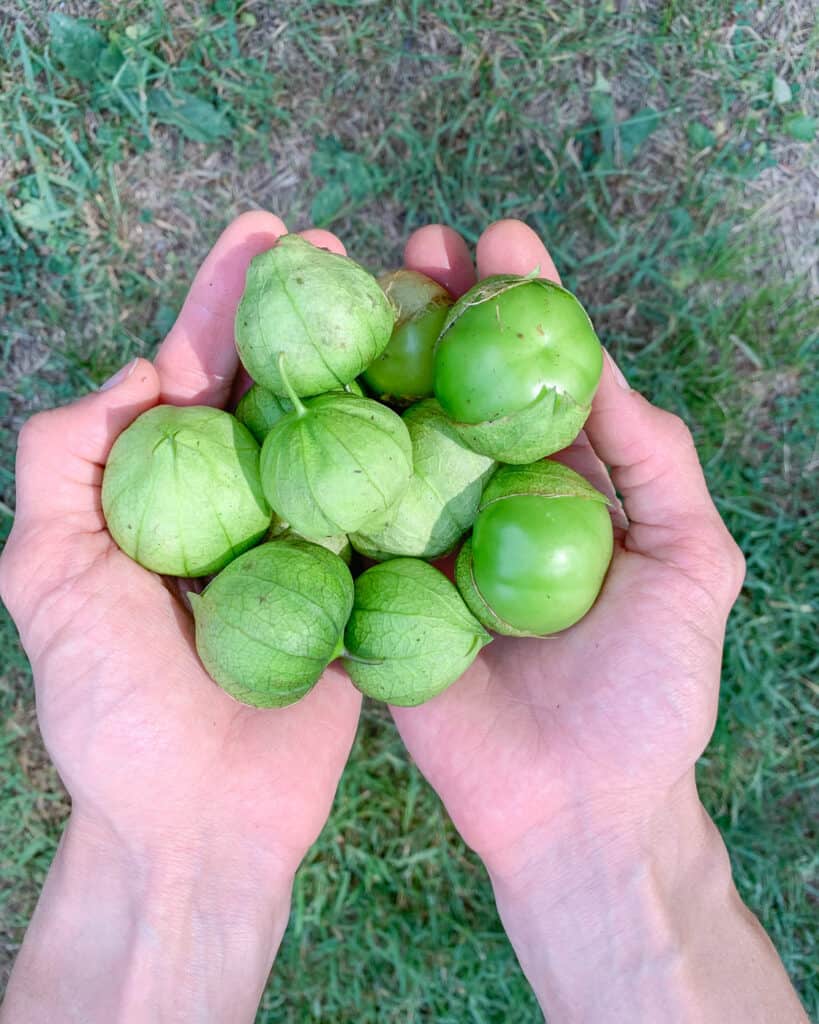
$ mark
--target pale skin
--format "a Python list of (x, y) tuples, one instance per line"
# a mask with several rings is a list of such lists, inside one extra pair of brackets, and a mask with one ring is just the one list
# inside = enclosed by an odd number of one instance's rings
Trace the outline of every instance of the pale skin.
[[(191, 617), (173, 589), (120, 553), (106, 532), (98, 495), (104, 462), (115, 438), (137, 415), (161, 401), (226, 406), (242, 387), (231, 328), (248, 261), (287, 230), (277, 216), (257, 211), (240, 217), (224, 232), (197, 275), (180, 316), (153, 363), (139, 359), (110, 387), (28, 421), (19, 438), (16, 521), (0, 563), (0, 592), (16, 622), (33, 668), (41, 733), (72, 799), (72, 813), (9, 982), (0, 1022), (251, 1021), (286, 925), (293, 874), (325, 821), (355, 734), (361, 698), (335, 664), (305, 699), (285, 710), (261, 711), (236, 704), (212, 683), (195, 658)], [(561, 457), (609, 490), (604, 462), (622, 498), (614, 560), (600, 600), (585, 621), (555, 639), (494, 641), (453, 688), (422, 707), (392, 711), (407, 748), (489, 873), (504, 926), (549, 1022), (807, 1022), (773, 946), (734, 890), (724, 845), (697, 798), (693, 767), (714, 726), (725, 620), (742, 583), (743, 561), (710, 500), (690, 436), (682, 423), (629, 390), (608, 360), (584, 437)], [(541, 241), (520, 221), (490, 225), (477, 244), (476, 268), (464, 240), (436, 224), (414, 233), (404, 260), (460, 294), (480, 275), (533, 270), (557, 280), (557, 272)], [(304, 232), (313, 243), (341, 252), (342, 243), (325, 231)]]

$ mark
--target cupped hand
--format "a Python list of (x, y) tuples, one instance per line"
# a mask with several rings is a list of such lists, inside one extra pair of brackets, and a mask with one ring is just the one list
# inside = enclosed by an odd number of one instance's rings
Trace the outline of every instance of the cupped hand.
[[(251, 870), (270, 864), (290, 875), (324, 823), (356, 730), (361, 699), (340, 669), (332, 665), (307, 697), (287, 709), (259, 710), (236, 703), (211, 681), (197, 659), (192, 618), (179, 591), (120, 552), (107, 532), (99, 501), (105, 459), (115, 439), (138, 415), (158, 403), (226, 405), (240, 384), (232, 325), (250, 259), (287, 230), (276, 216), (258, 212), (242, 215), (224, 231), (197, 274), (179, 318), (152, 363), (139, 358), (108, 386), (65, 407), (35, 415), (22, 429), (17, 458), (17, 514), (0, 566), (0, 591), (17, 625), (33, 669), (39, 722), (45, 744), (71, 796), (75, 816), (93, 834), (114, 836), (136, 852), (159, 850), (176, 858), (215, 846), (229, 850)], [(304, 235), (316, 244), (344, 252), (341, 243), (327, 232), (313, 231)]]
[[(547, 639), (496, 638), (454, 686), (422, 707), (392, 710), (400, 732), (415, 761), (441, 797), (465, 841), (484, 859), (492, 874), (518, 873), (565, 827), (600, 830), (600, 838), (650, 814), (678, 784), (685, 784), (714, 727), (726, 618), (742, 584), (745, 562), (711, 502), (691, 435), (680, 419), (655, 407), (628, 386), (612, 360), (606, 358), (601, 382), (584, 432), (573, 447), (557, 456), (613, 496), (612, 481), (622, 498), (627, 520), (615, 509), (616, 540), (612, 564), (596, 606), (578, 625)], [(558, 282), (555, 266), (537, 235), (519, 221), (499, 221), (487, 229), (477, 245), (477, 276), (533, 271)], [(434, 225), (416, 232), (407, 243), (404, 262), (460, 294), (476, 280), (466, 242), (449, 228)]]

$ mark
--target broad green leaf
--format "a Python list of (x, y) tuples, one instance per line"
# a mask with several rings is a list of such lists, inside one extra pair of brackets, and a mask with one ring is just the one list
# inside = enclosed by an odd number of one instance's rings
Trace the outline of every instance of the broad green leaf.
[(25, 202), (18, 208), (12, 210), (13, 218), (22, 226), (30, 230), (45, 232), (50, 230), (53, 226), (55, 221), (61, 219), (49, 210), (48, 203), (41, 199), (32, 199)]
[(107, 44), (105, 38), (87, 22), (59, 13), (52, 13), (49, 20), (50, 37), (50, 47), (52, 55), (70, 76), (85, 81), (93, 81), (97, 76), (99, 59)]
[(693, 122), (688, 127), (687, 132), (689, 142), (695, 150), (701, 150), (710, 148), (716, 144), (716, 136), (706, 125), (701, 122)]
[(785, 130), (789, 136), (799, 141), (806, 142), (813, 141), (816, 135), (817, 122), (817, 118), (802, 114), (797, 114), (787, 118), (784, 123)]
[(158, 121), (177, 127), (188, 138), (194, 141), (205, 143), (213, 143), (230, 134), (231, 129), (225, 114), (210, 103), (192, 94), (182, 91), (171, 93), (163, 88), (154, 88), (148, 96), (148, 108)]
[(330, 223), (343, 207), (347, 196), (344, 186), (337, 182), (332, 182), (323, 187), (315, 194), (311, 204), (311, 221), (317, 225), (326, 225)]
[(662, 114), (651, 106), (641, 110), (628, 119), (620, 123), (619, 128), (620, 152), (622, 160), (627, 163), (632, 159), (642, 145), (660, 125)]
[(329, 223), (332, 219), (347, 202), (359, 203), (380, 192), (383, 187), (383, 176), (373, 164), (358, 153), (346, 149), (335, 136), (330, 136), (317, 140), (311, 163), (311, 172), (324, 181), (324, 185), (314, 198), (311, 210), (312, 218), (315, 223)]

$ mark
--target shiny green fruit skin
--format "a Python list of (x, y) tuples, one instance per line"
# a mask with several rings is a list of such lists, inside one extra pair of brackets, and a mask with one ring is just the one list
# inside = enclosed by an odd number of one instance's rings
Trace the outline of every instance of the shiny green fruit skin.
[(400, 558), (371, 567), (356, 579), (353, 609), (345, 630), (345, 653), (354, 657), (343, 657), (343, 664), (354, 685), (367, 696), (398, 706), (417, 706), (442, 692), (462, 675), (491, 638), (467, 607), (456, 589), (446, 576), (428, 563), (413, 558)]
[[(612, 525), (605, 498), (577, 474), (563, 466), (545, 460), (532, 466), (501, 468), (486, 489), (470, 540), (463, 546), (456, 570), (457, 583), (468, 605), (488, 628), (511, 635), (545, 636), (565, 629), (581, 619), (594, 604), (608, 569), (613, 549)], [(532, 493), (538, 489), (538, 477), (542, 477), (541, 493)]]
[(376, 527), (385, 521), (392, 508), (408, 488), (412, 472), (412, 446), (406, 426), (395, 412), (374, 400), (335, 391), (304, 402), (304, 411), (293, 411), (279, 421), (270, 432), (262, 449), (260, 469), (264, 493), (277, 514), (302, 536), (313, 539)]
[(212, 580), (201, 594), (188, 594), (195, 620), (197, 650), (204, 667), (217, 684), (238, 701), (257, 707), (283, 707), (298, 700), (311, 690), (328, 664), (342, 652), (344, 628), (352, 607), (354, 589), (351, 574), (340, 558), (321, 547), (293, 537), (260, 545), (236, 559)]
[(362, 379), (370, 392), (381, 400), (400, 405), (409, 404), (433, 394), (433, 349), (452, 303), (452, 299), (446, 289), (425, 275), (411, 270), (398, 270), (379, 278), (379, 283), (396, 309), (396, 321), (387, 347), (362, 375)]
[(530, 463), (563, 447), (577, 435), (587, 415), (602, 372), (602, 350), (588, 315), (573, 294), (546, 280), (511, 277), (486, 278), (462, 297), (452, 309), (434, 351), (434, 394), (449, 417), (460, 426), (463, 439), (476, 450), (506, 463)]
[[(272, 428), (284, 415), (293, 410), (293, 403), (287, 398), (281, 397), (259, 384), (253, 384), (239, 401), (235, 413), (236, 418), (248, 428), (261, 446)], [(359, 395), (363, 394), (361, 387), (355, 380), (340, 390)]]
[(108, 457), (102, 483), (102, 504), (109, 532), (122, 550), (141, 565), (157, 573), (186, 577), (206, 576), (216, 572), (263, 537), (271, 521), (271, 510), (263, 495), (259, 474), (259, 446), (245, 427), (225, 411), (203, 406), (177, 407), (163, 404), (143, 413), (117, 439)]
[(394, 310), (373, 276), (349, 258), (315, 247), (297, 235), (285, 235), (269, 250), (254, 257), (247, 272), (246, 285), (236, 313), (235, 338), (241, 361), (254, 381), (283, 397), (288, 393), (278, 369), (279, 355), (284, 354), (290, 383), (298, 396), (317, 395), (350, 383), (386, 348), (394, 323)]

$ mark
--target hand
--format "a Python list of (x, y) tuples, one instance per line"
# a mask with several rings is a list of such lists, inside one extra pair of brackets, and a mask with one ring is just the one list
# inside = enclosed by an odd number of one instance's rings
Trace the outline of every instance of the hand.
[[(286, 709), (263, 711), (237, 704), (210, 680), (195, 656), (193, 620), (177, 590), (121, 553), (107, 533), (100, 505), (100, 486), (105, 460), (115, 439), (138, 415), (158, 403), (227, 405), (239, 370), (232, 326), (249, 260), (287, 230), (277, 217), (261, 212), (239, 217), (222, 235), (197, 274), (180, 316), (153, 363), (137, 359), (113, 385), (65, 407), (36, 415), (22, 428), (17, 461), (18, 513), (0, 565), (0, 591), (16, 623), (33, 668), (39, 721), (44, 742), (71, 796), (72, 816), (64, 848), (77, 852), (71, 871), (84, 875), (89, 864), (121, 864), (137, 889), (143, 877), (163, 887), (162, 908), (153, 908), (169, 927), (187, 929), (188, 902), (207, 906), (212, 930), (218, 915), (262, 922), (258, 936), (247, 936), (248, 943), (265, 942), (260, 968), (262, 985), (278, 940), (270, 935), (272, 916), (278, 938), (285, 927), (292, 874), (324, 823), (356, 730), (361, 699), (340, 669), (333, 665), (306, 698)], [(342, 244), (326, 232), (306, 232), (309, 241), (343, 252)], [(167, 957), (175, 942), (165, 935)], [(260, 995), (255, 978), (250, 992)]]
[[(492, 867), (515, 867), (536, 833), (538, 842), (570, 808), (594, 805), (613, 813), (652, 804), (689, 771), (710, 736), (715, 716), (725, 621), (743, 579), (743, 559), (710, 500), (690, 434), (679, 419), (654, 407), (626, 386), (612, 362), (607, 361), (584, 437), (559, 457), (611, 494), (612, 488), (600, 459), (609, 464), (630, 521), (629, 529), (617, 528), (614, 557), (602, 592), (591, 612), (580, 623), (554, 638), (525, 640), (499, 637), (483, 650), (469, 672), (443, 695), (418, 708), (392, 711), (411, 753), (441, 796), (466, 842)], [(527, 273), (539, 266), (542, 276), (560, 281), (543, 243), (522, 223), (502, 220), (485, 231), (477, 246), (478, 277), (499, 273)], [(433, 227), (417, 231), (407, 245), (405, 262), (461, 292), (475, 280), (465, 243), (448, 230)]]
[[(609, 357), (583, 435), (559, 457), (612, 496), (621, 493), (627, 518), (617, 509), (613, 560), (597, 604), (579, 624), (550, 639), (495, 638), (454, 686), (420, 708), (392, 709), (399, 731), (419, 767), (442, 798), (457, 828), (487, 866), (505, 926), (549, 1020), (699, 1021), (804, 1020), (768, 938), (736, 896), (724, 847), (696, 797), (693, 766), (709, 739), (715, 722), (725, 621), (743, 581), (744, 561), (709, 496), (692, 438), (684, 423), (631, 390)], [(558, 282), (555, 266), (539, 239), (520, 221), (499, 221), (486, 230), (477, 244), (477, 275), (539, 272)], [(460, 294), (476, 280), (465, 242), (450, 229), (434, 225), (416, 232), (407, 243), (404, 262)]]

